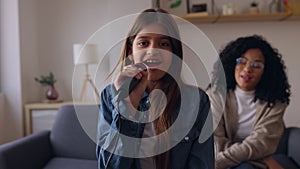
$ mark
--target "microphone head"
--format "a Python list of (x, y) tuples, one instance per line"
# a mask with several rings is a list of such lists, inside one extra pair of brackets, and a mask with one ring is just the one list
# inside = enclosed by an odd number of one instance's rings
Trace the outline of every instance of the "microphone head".
[(144, 70), (142, 71), (147, 70), (147, 67), (145, 63), (141, 62), (142, 63), (137, 63), (133, 65), (139, 69)]

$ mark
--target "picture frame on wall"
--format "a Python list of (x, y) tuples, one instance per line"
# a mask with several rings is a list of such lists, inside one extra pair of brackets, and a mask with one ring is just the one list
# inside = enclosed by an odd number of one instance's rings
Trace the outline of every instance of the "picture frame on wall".
[(186, 0), (187, 2), (187, 13), (200, 13), (204, 15), (209, 15), (213, 14), (212, 5), (213, 7), (213, 0)]
[(181, 17), (186, 15), (190, 13), (200, 13), (204, 15), (209, 15), (214, 13), (213, 9), (212, 8), (214, 4), (214, 0), (159, 0), (153, 0), (152, 3), (153, 3), (153, 7), (159, 7), (167, 11), (171, 14)]
[(167, 11), (171, 14), (181, 17), (187, 15), (188, 11), (187, 4), (187, 0), (160, 0), (162, 1), (158, 1), (159, 5), (159, 7)]

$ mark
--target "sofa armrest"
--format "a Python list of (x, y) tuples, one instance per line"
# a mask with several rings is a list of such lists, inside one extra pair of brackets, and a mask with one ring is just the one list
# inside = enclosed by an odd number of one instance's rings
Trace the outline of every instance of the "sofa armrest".
[(39, 169), (43, 167), (49, 160), (53, 155), (51, 148), (50, 139), (49, 140), (50, 131), (42, 131), (20, 139), (1, 145), (0, 146), (0, 168), (3, 169)]
[(294, 127), (290, 127), (289, 129), (288, 146), (288, 156), (292, 158), (294, 161), (295, 162), (296, 162), (299, 167), (300, 165), (300, 146), (299, 142), (300, 138), (300, 128)]

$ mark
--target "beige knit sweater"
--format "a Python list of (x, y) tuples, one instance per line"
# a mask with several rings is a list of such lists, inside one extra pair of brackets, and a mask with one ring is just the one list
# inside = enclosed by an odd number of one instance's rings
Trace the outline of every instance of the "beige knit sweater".
[[(210, 97), (211, 105), (214, 117), (215, 131), (215, 155), (216, 153), (215, 169), (224, 169), (238, 165), (243, 162), (248, 161), (264, 169), (264, 165), (261, 161), (261, 159), (275, 152), (284, 128), (283, 116), (287, 105), (286, 103), (277, 102), (273, 107), (268, 107), (266, 102), (258, 100), (258, 104), (256, 114), (256, 118), (253, 125), (251, 134), (242, 141), (244, 142), (233, 142), (237, 129), (238, 121), (237, 104), (234, 92), (232, 91), (228, 92), (226, 96), (221, 96), (216, 92), (209, 91), (207, 92)], [(221, 106), (222, 99), (225, 104), (224, 114), (222, 114)]]

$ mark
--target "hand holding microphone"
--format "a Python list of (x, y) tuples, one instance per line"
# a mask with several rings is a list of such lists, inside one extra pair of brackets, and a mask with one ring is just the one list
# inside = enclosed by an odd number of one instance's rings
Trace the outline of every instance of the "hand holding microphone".
[(142, 63), (136, 63), (138, 64), (130, 65), (126, 68), (125, 66), (125, 71), (121, 73), (119, 79), (121, 79), (122, 80), (117, 80), (117, 82), (115, 82), (115, 86), (117, 90), (118, 94), (118, 99), (120, 100), (126, 98), (136, 87), (140, 82), (143, 76), (141, 73), (146, 70), (147, 70), (147, 68), (146, 64)]

